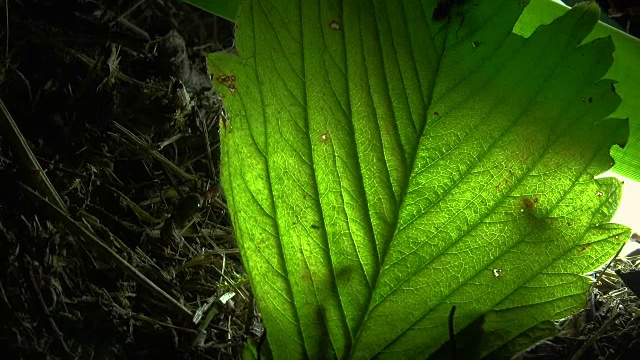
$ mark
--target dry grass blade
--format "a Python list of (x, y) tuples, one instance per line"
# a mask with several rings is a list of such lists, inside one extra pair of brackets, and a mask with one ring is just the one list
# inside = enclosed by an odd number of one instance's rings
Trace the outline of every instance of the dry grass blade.
[(51, 183), (31, 150), (27, 141), (23, 136), (4, 103), (0, 98), (0, 107), (3, 116), (0, 120), (0, 129), (3, 129), (3, 135), (7, 136), (14, 149), (20, 156), (22, 166), (29, 171), (31, 176), (28, 177), (31, 183), (43, 193), (64, 213), (68, 213), (67, 206)]
[(151, 147), (126, 128), (115, 121), (113, 124), (117, 131), (128, 141), (135, 146), (135, 149), (155, 159), (168, 169), (186, 181), (196, 180), (198, 178), (185, 172), (161, 154), (155, 150), (150, 148)]
[(25, 190), (37, 199), (41, 200), (51, 215), (61, 221), (70, 232), (86, 241), (89, 245), (105, 254), (140, 284), (156, 295), (166, 304), (176, 311), (176, 315), (183, 317), (192, 318), (193, 314), (184, 306), (156, 285), (145, 276), (123, 259), (95, 235), (83, 226), (72, 219), (56, 206), (48, 201), (29, 187), (22, 185)]

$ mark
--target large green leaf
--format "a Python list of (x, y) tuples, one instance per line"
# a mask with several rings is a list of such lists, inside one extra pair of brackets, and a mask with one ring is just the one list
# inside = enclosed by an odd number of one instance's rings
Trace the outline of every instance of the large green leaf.
[[(617, 173), (640, 182), (640, 61), (640, 40), (609, 26), (599, 22), (585, 39), (586, 42), (596, 38), (610, 36), (615, 45), (614, 61), (611, 67), (604, 76), (619, 81), (616, 85), (616, 92), (622, 97), (623, 102), (611, 116), (629, 119), (630, 134), (625, 149), (617, 147), (612, 149), (612, 155), (615, 160), (615, 165), (612, 170)], [(548, 0), (532, 0), (515, 27), (514, 32), (527, 36), (540, 24), (549, 22), (554, 18), (566, 11), (566, 7)]]
[(616, 179), (593, 177), (611, 167), (610, 146), (627, 139), (627, 121), (605, 118), (621, 103), (610, 80), (602, 79), (612, 61), (613, 42), (605, 38), (579, 46), (599, 18), (595, 4), (581, 5), (525, 39), (511, 31), (526, 2), (509, 0), (471, 1), (434, 20), (435, 1), (336, 0), (332, 1), (245, 1), (237, 22), (237, 54), (212, 54), (209, 59), (216, 87), (224, 97), (229, 116), (221, 122), (222, 178), (239, 245), (267, 330), (269, 346), (275, 358), (423, 358), (437, 351), (448, 356), (449, 314), (455, 304), (454, 328), (457, 343), (485, 358), (504, 357), (553, 331), (548, 320), (565, 316), (582, 307), (590, 280), (582, 275), (610, 258), (630, 234), (628, 228), (608, 223), (620, 197), (620, 185)]

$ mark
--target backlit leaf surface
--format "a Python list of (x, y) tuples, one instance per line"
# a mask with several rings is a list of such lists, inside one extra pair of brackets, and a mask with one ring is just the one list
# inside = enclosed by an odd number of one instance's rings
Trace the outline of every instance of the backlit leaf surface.
[(612, 62), (610, 38), (580, 45), (599, 17), (596, 4), (579, 6), (526, 39), (510, 32), (526, 2), (518, 0), (469, 1), (434, 20), (435, 1), (294, 1), (246, 1), (239, 15), (235, 53), (215, 53), (208, 58), (215, 85), (223, 96), (229, 114), (221, 123), (223, 185), (243, 258), (266, 327), (269, 345), (275, 358), (423, 358), (445, 348), (449, 339), (448, 317), (454, 304), (456, 309), (453, 323), (458, 343), (475, 345), (476, 358), (505, 357), (550, 333), (549, 320), (564, 317), (583, 306), (590, 280), (583, 275), (613, 255), (630, 234), (627, 228), (608, 223), (621, 195), (618, 180), (593, 178), (613, 165), (608, 149), (627, 137), (627, 121), (606, 118), (620, 103), (611, 80), (601, 79)]

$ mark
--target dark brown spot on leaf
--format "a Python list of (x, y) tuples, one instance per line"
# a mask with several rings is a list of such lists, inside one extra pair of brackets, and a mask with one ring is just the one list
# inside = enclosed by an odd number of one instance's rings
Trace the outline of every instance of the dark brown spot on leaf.
[(588, 243), (588, 244), (583, 245), (579, 250), (580, 253), (584, 252), (587, 249), (592, 246), (592, 243)]
[(236, 83), (236, 77), (232, 75), (222, 75), (217, 78), (217, 79), (221, 84), (228, 88), (231, 93), (234, 94), (237, 92)]
[(522, 199), (522, 207), (523, 205), (522, 212), (527, 211), (531, 212), (535, 210), (536, 208), (537, 203), (539, 202), (539, 198), (538, 197), (534, 197), (524, 196)]

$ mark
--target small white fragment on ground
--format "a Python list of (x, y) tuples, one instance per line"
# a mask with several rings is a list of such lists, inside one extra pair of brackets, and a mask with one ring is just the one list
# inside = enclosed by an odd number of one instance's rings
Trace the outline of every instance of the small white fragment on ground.
[(224, 294), (223, 294), (219, 299), (221, 303), (225, 304), (228, 300), (232, 299), (235, 295), (235, 292), (228, 292)]

